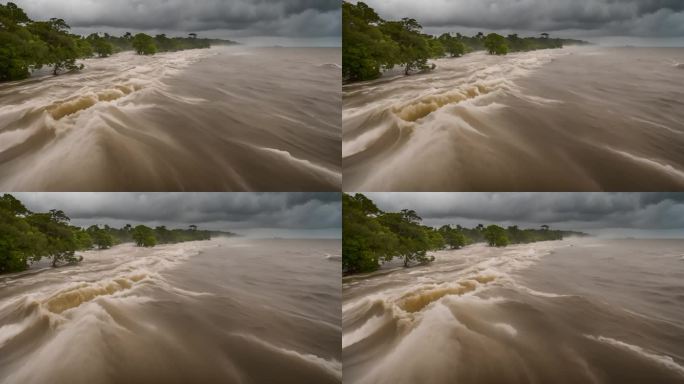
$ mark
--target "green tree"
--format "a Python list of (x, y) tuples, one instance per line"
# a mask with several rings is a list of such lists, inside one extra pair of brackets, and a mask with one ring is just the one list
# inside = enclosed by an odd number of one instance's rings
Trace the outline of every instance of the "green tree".
[(427, 251), (431, 249), (431, 241), (429, 232), (419, 223), (423, 220), (412, 210), (402, 210), (401, 212), (395, 213), (385, 213), (378, 217), (379, 222), (388, 228), (396, 235), (399, 240), (398, 245), (394, 251), (397, 257), (401, 258), (405, 267), (407, 267), (413, 262), (424, 263), (429, 262), (434, 260), (434, 256), (431, 257), (427, 255)]
[(50, 65), (53, 69), (53, 75), (58, 75), (60, 71), (64, 70), (71, 71), (83, 69), (84, 66), (76, 64), (76, 60), (80, 57), (82, 52), (79, 48), (77, 37), (69, 34), (70, 26), (62, 19), (53, 18), (46, 22), (33, 22), (28, 25), (29, 31), (40, 38), (47, 46), (47, 51), (41, 59), (40, 64)]
[(114, 46), (105, 38), (101, 37), (97, 34), (90, 34), (87, 39), (91, 43), (94, 53), (98, 55), (98, 57), (104, 58), (112, 55), (114, 51)]
[(398, 46), (390, 37), (385, 35), (378, 26), (384, 22), (373, 9), (363, 2), (353, 4), (345, 1), (342, 5), (342, 31), (343, 45), (342, 50), (343, 78), (350, 80), (367, 80), (379, 77), (382, 70), (393, 67), (398, 53)]
[(142, 247), (153, 247), (157, 244), (157, 240), (155, 236), (154, 231), (150, 228), (143, 225), (139, 225), (134, 228), (132, 232), (132, 236), (137, 246)]
[(72, 227), (72, 229), (76, 250), (90, 250), (93, 246), (93, 240), (88, 232), (76, 227)]
[(137, 53), (140, 55), (154, 55), (157, 51), (157, 47), (152, 37), (148, 35), (143, 33), (138, 33), (140, 34), (136, 34), (132, 41), (132, 45)]
[(87, 229), (87, 232), (90, 236), (94, 245), (99, 249), (106, 249), (110, 248), (114, 245), (115, 241), (114, 237), (111, 233), (111, 229), (109, 227), (105, 227), (105, 230), (96, 225), (93, 225)]
[(484, 40), (484, 44), (489, 54), (496, 55), (506, 55), (508, 52), (508, 46), (504, 37), (498, 34), (494, 33), (490, 33)]
[(460, 57), (466, 53), (466, 49), (465, 44), (461, 41), (460, 37), (454, 37), (447, 33), (441, 35), (438, 39), (442, 44), (446, 53), (447, 53), (452, 57)]
[(444, 240), (446, 245), (453, 249), (458, 249), (464, 247), (467, 243), (466, 237), (460, 229), (454, 228), (448, 225), (445, 225), (439, 228), (439, 232), (442, 236)]
[(400, 21), (388, 21), (383, 23), (380, 27), (381, 31), (392, 39), (399, 47), (399, 51), (396, 57), (396, 62), (404, 67), (404, 71), (405, 75), (409, 75), (412, 70), (423, 70), (431, 68), (426, 64), (431, 55), (430, 46), (424, 35), (421, 34), (422, 27), (415, 19), (405, 18)]
[(50, 258), (54, 267), (64, 263), (71, 264), (82, 260), (82, 256), (77, 256), (75, 251), (88, 250), (95, 246), (100, 249), (106, 249), (117, 243), (135, 241), (138, 246), (151, 247), (159, 243), (171, 243), (211, 239), (211, 232), (197, 229), (176, 229), (170, 230), (163, 226), (157, 227), (155, 231), (143, 225), (132, 228), (130, 224), (118, 229), (106, 225), (102, 227), (94, 225), (86, 229), (71, 226), (69, 217), (62, 211), (55, 210), (45, 213), (30, 212), (20, 201), (9, 194), (0, 196), (0, 273), (15, 272), (27, 269), (29, 265), (46, 257)]
[(511, 226), (506, 229), (496, 225), (485, 226), (479, 223), (475, 228), (445, 225), (437, 229), (421, 225), (422, 219), (414, 210), (406, 209), (399, 212), (383, 212), (372, 201), (362, 194), (351, 195), (343, 194), (343, 252), (342, 257), (344, 273), (372, 272), (378, 269), (381, 263), (390, 261), (395, 258), (400, 258), (406, 268), (417, 262), (421, 264), (434, 261), (435, 257), (428, 255), (428, 251), (440, 250), (447, 246), (452, 249), (458, 249), (472, 243), (487, 242), (490, 246), (503, 247), (512, 244), (553, 240), (561, 240), (565, 236), (587, 236), (581, 232), (563, 231), (553, 231), (547, 228), (537, 229), (521, 229), (516, 226)]
[(52, 210), (48, 213), (33, 213), (27, 216), (27, 221), (45, 235), (47, 242), (45, 249), (43, 251), (45, 256), (51, 258), (53, 267), (57, 267), (58, 263), (66, 262), (67, 263), (79, 262), (82, 258), (76, 257), (75, 252), (77, 249), (77, 244), (72, 227), (69, 226), (70, 219), (63, 211), (57, 210)]
[(22, 203), (11, 195), (5, 194), (0, 199), (0, 273), (14, 272), (21, 271), (27, 268), (30, 262), (40, 259), (41, 250), (46, 246), (47, 242), (46, 236), (36, 228), (30, 225), (26, 219), (30, 212), (24, 207)]
[(30, 75), (30, 71), (40, 67), (47, 52), (47, 45), (37, 36), (31, 33), (26, 26), (32, 22), (23, 10), (14, 3), (10, 2), (5, 5), (0, 4), (0, 81), (17, 80), (26, 78)]
[(489, 225), (484, 231), (484, 236), (487, 242), (490, 246), (503, 247), (507, 246), (510, 242), (506, 234), (506, 230), (500, 226), (494, 225)]
[(398, 242), (397, 237), (386, 227), (379, 223), (377, 216), (382, 213), (371, 200), (361, 194), (351, 195), (343, 194), (343, 243), (342, 256), (343, 270), (348, 273), (369, 272), (377, 270), (381, 262), (389, 260), (394, 256)]
[(429, 55), (430, 58), (441, 58), (445, 56), (446, 52), (445, 47), (440, 40), (429, 35), (423, 35), (423, 37), (426, 41), (428, 45)]

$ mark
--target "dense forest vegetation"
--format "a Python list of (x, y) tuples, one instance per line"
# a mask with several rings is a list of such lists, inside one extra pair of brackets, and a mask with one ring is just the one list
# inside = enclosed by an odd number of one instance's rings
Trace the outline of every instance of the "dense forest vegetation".
[(385, 21), (371, 8), (361, 1), (355, 4), (344, 1), (343, 6), (343, 78), (347, 81), (369, 80), (379, 77), (383, 71), (391, 69), (395, 66), (402, 66), (406, 75), (415, 70), (434, 69), (435, 65), (429, 65), (428, 60), (447, 56), (458, 57), (473, 51), (486, 50), (491, 54), (504, 55), (510, 52), (527, 51), (552, 48), (561, 48), (565, 45), (587, 43), (579, 40), (550, 38), (548, 34), (543, 34), (539, 37), (519, 37), (516, 33), (505, 37), (495, 33), (485, 34), (481, 32), (472, 37), (464, 36), (459, 33), (454, 35), (445, 33), (438, 37), (422, 33), (422, 26), (414, 19), (404, 18), (400, 21)]
[(167, 244), (210, 239), (213, 234), (233, 235), (232, 234), (199, 230), (193, 225), (186, 229), (167, 229), (164, 225), (153, 228), (142, 225), (134, 226), (128, 225), (118, 229), (106, 225), (102, 227), (94, 225), (88, 228), (82, 228), (70, 225), (70, 219), (63, 211), (55, 210), (45, 213), (36, 213), (29, 211), (18, 199), (6, 193), (0, 199), (0, 273), (15, 272), (27, 269), (30, 264), (47, 257), (55, 268), (59, 264), (80, 262), (82, 258), (75, 252), (93, 249), (106, 249), (121, 243), (132, 242), (141, 247), (152, 247), (158, 244)]
[(422, 220), (413, 209), (390, 213), (381, 211), (372, 201), (362, 194), (351, 195), (343, 193), (343, 272), (348, 273), (370, 272), (378, 269), (381, 263), (390, 261), (395, 258), (400, 258), (406, 268), (413, 263), (427, 263), (434, 260), (434, 256), (427, 255), (428, 251), (447, 249), (457, 249), (470, 244), (484, 242), (493, 247), (504, 247), (510, 244), (520, 244), (553, 240), (561, 240), (566, 236), (587, 236), (580, 232), (553, 230), (545, 225), (538, 229), (522, 229), (517, 226), (502, 227), (495, 225), (479, 225), (474, 228), (454, 227), (446, 225), (439, 228), (434, 228), (420, 224)]
[(11, 1), (5, 5), (0, 4), (0, 81), (17, 80), (24, 79), (30, 76), (31, 72), (46, 66), (51, 68), (54, 76), (63, 71), (83, 70), (83, 64), (77, 64), (76, 60), (95, 56), (106, 57), (118, 52), (132, 50), (142, 55), (150, 55), (160, 52), (176, 51), (190, 49), (208, 48), (213, 44), (236, 44), (230, 40), (207, 39), (199, 38), (193, 32), (186, 37), (167, 37), (164, 33), (153, 37), (143, 33), (134, 35), (129, 32), (120, 37), (112, 36), (108, 34), (94, 34), (84, 37), (70, 33), (70, 26), (63, 20), (54, 18), (47, 21), (32, 21), (23, 10)]

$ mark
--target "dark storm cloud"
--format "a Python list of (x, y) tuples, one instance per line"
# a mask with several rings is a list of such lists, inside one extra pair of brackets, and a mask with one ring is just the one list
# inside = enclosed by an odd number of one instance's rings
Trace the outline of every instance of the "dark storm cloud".
[(87, 28), (144, 31), (196, 32), (209, 31), (223, 31), (235, 37), (264, 36), (305, 38), (328, 37), (340, 36), (340, 2), (336, 0), (136, 0), (17, 0), (18, 5), (23, 7), (32, 19), (45, 19), (53, 17), (64, 18), (74, 29)]
[(407, 208), (416, 210), (430, 225), (484, 222), (482, 223), (511, 223), (531, 225), (552, 224), (557, 227), (569, 229), (590, 229), (623, 228), (654, 230), (681, 230), (684, 236), (684, 193), (369, 193), (368, 195), (382, 210), (395, 211)]
[(194, 224), (213, 229), (238, 230), (243, 229), (248, 230), (270, 228), (286, 230), (327, 230), (331, 233), (338, 232), (341, 225), (340, 198), (339, 193), (16, 193), (16, 197), (23, 201), (30, 210), (41, 212), (56, 209), (65, 211), (77, 225), (100, 224), (123, 225), (121, 223), (143, 223), (182, 226)]
[(684, 37), (684, 1), (678, 0), (455, 0), (451, 1), (441, 0), (416, 1), (412, 0), (368, 0), (367, 3), (378, 11), (381, 16), (392, 19), (407, 17), (414, 17), (426, 27), (439, 30), (452, 29), (456, 32), (459, 28), (478, 28), (488, 30), (528, 31), (533, 32), (553, 32), (566, 31), (572, 35), (597, 36), (672, 37)]

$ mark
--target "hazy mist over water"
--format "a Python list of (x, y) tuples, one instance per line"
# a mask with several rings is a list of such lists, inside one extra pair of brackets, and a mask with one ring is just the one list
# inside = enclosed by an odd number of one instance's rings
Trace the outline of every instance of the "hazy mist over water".
[(461, 58), (436, 60), (437, 69), (429, 73), (403, 77), (394, 72), (376, 81), (343, 86), (343, 149), (344, 189), (364, 191), (401, 190), (409, 191), (474, 190), (504, 191), (673, 190), (684, 188), (684, 68), (684, 48), (629, 48), (571, 47), (560, 50), (543, 50), (497, 57), (475, 52)]
[(0, 277), (0, 383), (91, 383), (270, 383), (339, 383), (341, 379), (340, 332), (340, 240), (264, 240), (219, 238), (210, 241), (158, 246), (151, 249), (137, 248), (129, 244), (102, 251), (84, 253), (85, 260), (77, 266), (32, 271)]
[(625, 240), (569, 239), (563, 241), (538, 243), (497, 248), (475, 245), (461, 250), (436, 252), (434, 264), (406, 269), (387, 267), (371, 275), (351, 276), (343, 279), (343, 348), (344, 382), (361, 384), (370, 383), (519, 383), (542, 382), (565, 383), (682, 383), (684, 375), (684, 240)]
[(340, 153), (340, 48), (258, 48), (238, 46), (158, 54), (149, 58), (124, 52), (105, 59), (87, 59), (85, 71), (53, 77), (49, 76), (0, 85), (0, 188), (7, 191), (102, 191), (175, 191), (278, 190), (307, 191), (338, 190), (341, 183)]

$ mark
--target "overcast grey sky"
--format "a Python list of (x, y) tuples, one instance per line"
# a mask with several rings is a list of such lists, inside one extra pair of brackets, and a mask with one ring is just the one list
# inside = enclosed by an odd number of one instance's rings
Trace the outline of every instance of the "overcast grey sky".
[(53, 17), (62, 18), (71, 25), (75, 33), (84, 34), (95, 32), (107, 32), (118, 35), (128, 32), (164, 33), (184, 36), (192, 31), (206, 37), (225, 38), (255, 45), (339, 46), (341, 42), (341, 13), (339, 0), (58, 0), (13, 0), (35, 20), (44, 20)]
[(192, 223), (204, 229), (225, 230), (248, 236), (283, 237), (314, 237), (341, 238), (341, 206), (339, 193), (13, 193), (33, 212), (44, 212), (54, 209), (62, 210), (72, 218), (73, 225), (86, 226), (94, 224), (105, 224), (120, 227), (126, 224), (166, 225), (170, 227), (185, 228)]
[(398, 211), (402, 209), (413, 209), (423, 218), (426, 225), (439, 226), (446, 224), (459, 224), (471, 227), (481, 223), (485, 225), (495, 223), (503, 225), (515, 224), (527, 227), (536, 227), (546, 224), (559, 229), (582, 230), (593, 234), (609, 236), (670, 237), (684, 238), (684, 193), (367, 193), (366, 196), (372, 199), (380, 209), (387, 211)]
[(518, 33), (525, 35), (535, 35), (544, 32), (563, 37), (580, 38), (607, 45), (622, 45), (626, 44), (639, 45), (684, 46), (684, 0), (420, 0), (365, 0), (385, 19), (415, 18), (423, 25), (427, 33), (459, 32), (469, 35), (481, 32)]

